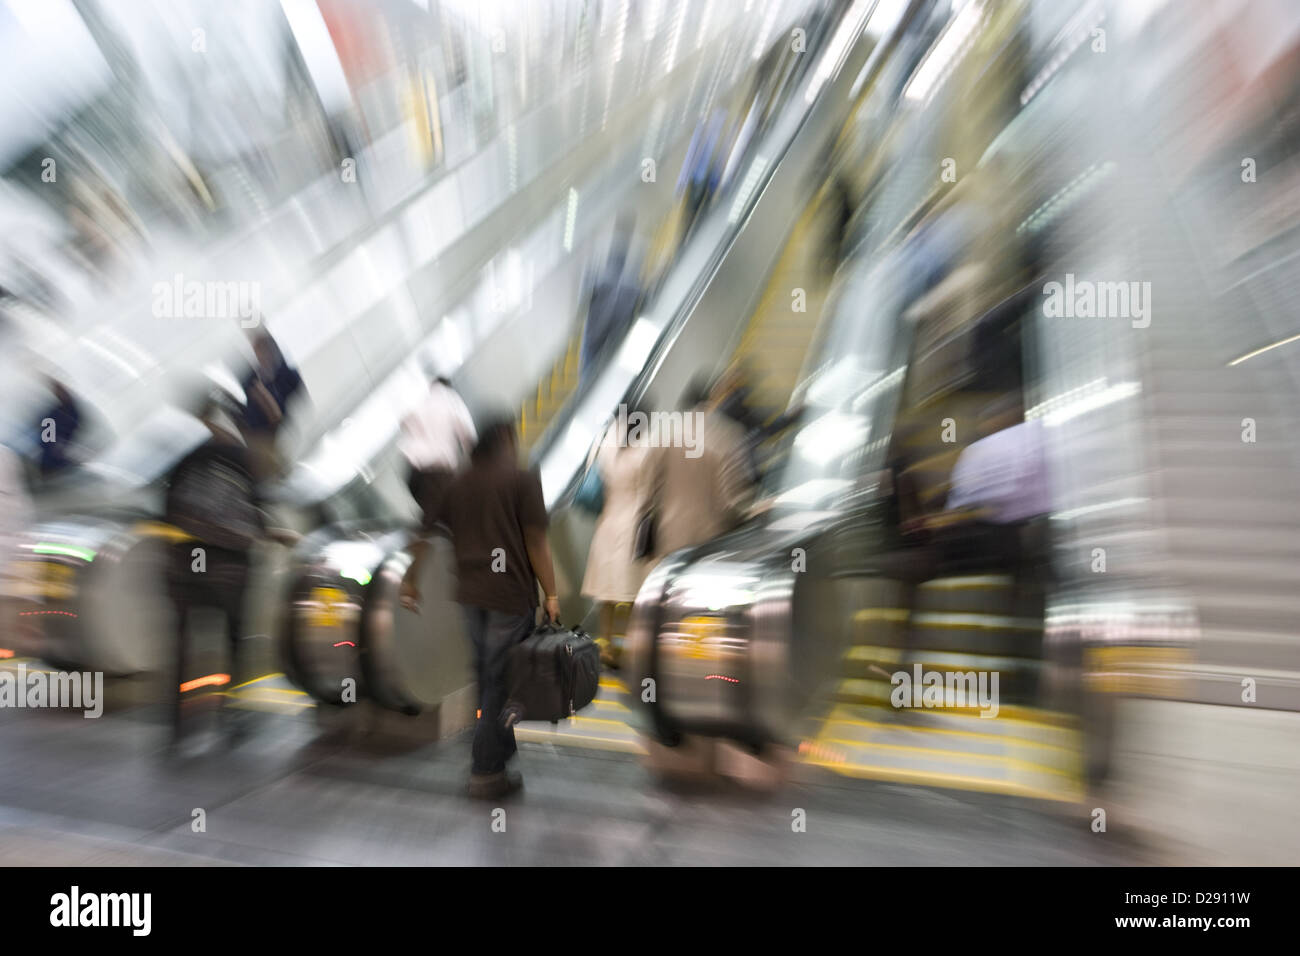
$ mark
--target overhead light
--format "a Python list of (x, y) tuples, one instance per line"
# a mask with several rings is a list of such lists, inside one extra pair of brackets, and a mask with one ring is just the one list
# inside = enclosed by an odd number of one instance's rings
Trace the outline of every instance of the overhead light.
[(643, 369), (659, 337), (659, 329), (645, 317), (640, 317), (636, 321), (619, 351), (617, 360), (619, 367), (628, 372), (637, 373)]
[(578, 201), (578, 193), (576, 189), (570, 187), (568, 195), (563, 246), (566, 252), (572, 252), (576, 219), (576, 212)]
[(776, 505), (797, 505), (810, 506), (824, 502), (829, 498), (845, 491), (854, 484), (850, 479), (838, 479), (822, 478), (806, 481), (783, 493), (774, 500)]
[(41, 542), (32, 546), (31, 550), (36, 554), (51, 556), (57, 556), (77, 558), (88, 563), (93, 562), (96, 555), (96, 551), (84, 547), (59, 543)]
[(984, 18), (985, 11), (983, 2), (970, 2), (946, 27), (943, 34), (927, 55), (904, 90), (904, 98), (910, 101), (925, 103), (966, 52), (974, 38), (974, 33)]
[(823, 466), (836, 459), (861, 447), (870, 435), (870, 425), (858, 417), (832, 411), (803, 428), (794, 439), (794, 448), (806, 459)]
[(769, 0), (767, 15), (764, 19), (760, 33), (752, 52), (751, 58), (756, 61), (760, 59), (764, 52), (780, 5), (773, 0)]
[(739, 188), (728, 215), (728, 224), (733, 225), (739, 221), (748, 205), (751, 196), (768, 165), (768, 159), (760, 154), (754, 160)]
[(1255, 350), (1239, 357), (1229, 362), (1227, 367), (1233, 367), (1243, 362), (1259, 355), (1295, 341), (1300, 340), (1300, 334), (1296, 334)]
[(1041, 419), (1047, 427), (1056, 427), (1081, 415), (1121, 400), (1134, 396), (1141, 391), (1138, 382), (1121, 382), (1108, 386), (1104, 386), (1105, 379), (1097, 379), (1078, 389), (1074, 389), (1029, 410), (1026, 414), (1026, 420)]
[(812, 79), (805, 93), (805, 101), (810, 104), (815, 100), (824, 85), (840, 68), (851, 41), (858, 35), (868, 14), (873, 13), (877, 5), (876, 0), (857, 0), (842, 21), (816, 68)]
[(589, 451), (595, 435), (576, 418), (571, 423), (565, 434), (565, 450), (576, 457), (585, 457)]
[(1137, 506), (1147, 503), (1148, 499), (1139, 497), (1116, 499), (1063, 511), (1052, 515), (1052, 520), (1066, 521), (1093, 514), (1106, 511)]

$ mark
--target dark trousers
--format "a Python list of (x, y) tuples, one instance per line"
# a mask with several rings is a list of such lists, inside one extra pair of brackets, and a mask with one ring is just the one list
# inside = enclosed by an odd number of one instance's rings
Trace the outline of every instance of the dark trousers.
[(462, 605), (466, 631), (473, 650), (478, 689), (479, 712), (472, 745), (472, 770), (476, 775), (503, 772), (507, 760), (517, 751), (513, 728), (503, 726), (501, 716), (506, 703), (508, 690), (508, 662), (511, 649), (530, 634), (534, 625), (534, 614), (516, 615), (485, 609), (470, 605)]
[[(1011, 616), (1043, 621), (1046, 589), (1051, 575), (1047, 518), (1036, 518), (1009, 524), (978, 522), (955, 527), (940, 535), (942, 571), (950, 574), (995, 572), (1009, 575), (1012, 581)], [(1009, 698), (1012, 702), (1032, 704), (1037, 702), (1039, 668), (1029, 670), (1020, 683), (1021, 691)], [(1042, 630), (1034, 633), (1031, 657), (1042, 660)]]
[[(192, 638), (192, 611), (202, 608), (212, 608), (221, 611), (225, 619), (230, 678), (226, 688), (233, 688), (241, 682), (240, 649), (243, 632), (244, 600), (248, 569), (247, 559), (208, 549), (208, 566), (204, 572), (193, 571), (188, 563), (190, 544), (176, 547), (169, 575), (169, 592), (175, 612), (174, 663), (172, 694), (172, 726), (174, 738), (181, 733), (182, 684), (200, 675), (188, 673), (189, 650)], [(228, 698), (222, 696), (223, 709)]]

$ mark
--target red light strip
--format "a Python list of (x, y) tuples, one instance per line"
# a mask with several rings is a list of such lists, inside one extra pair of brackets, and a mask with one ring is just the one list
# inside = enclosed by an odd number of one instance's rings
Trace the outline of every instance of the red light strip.
[(211, 674), (180, 684), (180, 692), (186, 692), (203, 686), (218, 685), (224, 685), (230, 681), (230, 675), (226, 674)]

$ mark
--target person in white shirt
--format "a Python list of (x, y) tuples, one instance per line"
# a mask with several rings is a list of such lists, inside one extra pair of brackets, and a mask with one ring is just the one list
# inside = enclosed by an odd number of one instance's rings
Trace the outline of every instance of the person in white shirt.
[(907, 520), (904, 530), (929, 532), (941, 565), (950, 573), (964, 573), (997, 567), (1018, 577), (1037, 577), (1046, 558), (1046, 523), (1052, 504), (1041, 421), (1024, 419), (1019, 397), (1007, 395), (988, 405), (979, 417), (982, 436), (962, 451), (953, 469), (944, 510)]
[(953, 470), (946, 509), (953, 511), (970, 507), (980, 509), (986, 521), (1000, 525), (1010, 525), (1048, 514), (1050, 507), (1040, 420), (1014, 421), (1004, 415), (998, 422), (1001, 427), (973, 443), (962, 452)]
[(399, 447), (409, 466), (408, 488), (422, 511), (421, 533), (410, 545), (413, 561), (402, 582), (401, 593), (403, 603), (413, 608), (418, 606), (419, 594), (417, 583), (428, 543), (427, 538), (437, 530), (439, 509), (445, 490), (467, 461), (478, 438), (469, 409), (446, 377), (437, 377), (423, 401), (402, 419)]
[(446, 377), (435, 378), (425, 399), (402, 420), (399, 448), (414, 471), (457, 471), (467, 459), (478, 438), (471, 416), (465, 404)]

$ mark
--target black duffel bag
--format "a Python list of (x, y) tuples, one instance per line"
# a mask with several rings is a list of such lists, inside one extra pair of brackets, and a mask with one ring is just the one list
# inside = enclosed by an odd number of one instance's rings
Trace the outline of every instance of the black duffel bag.
[(598, 644), (580, 626), (570, 629), (547, 623), (536, 628), (531, 635), (512, 649), (508, 669), (508, 698), (501, 717), (505, 726), (510, 727), (522, 720), (542, 720), (554, 722), (567, 718), (591, 703), (597, 692), (600, 669), (600, 657)]

